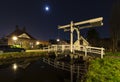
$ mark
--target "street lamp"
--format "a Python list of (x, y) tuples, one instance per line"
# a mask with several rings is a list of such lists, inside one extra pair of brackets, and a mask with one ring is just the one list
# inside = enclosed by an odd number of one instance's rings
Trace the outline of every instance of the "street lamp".
[(61, 40), (58, 38), (55, 40), (58, 42)]

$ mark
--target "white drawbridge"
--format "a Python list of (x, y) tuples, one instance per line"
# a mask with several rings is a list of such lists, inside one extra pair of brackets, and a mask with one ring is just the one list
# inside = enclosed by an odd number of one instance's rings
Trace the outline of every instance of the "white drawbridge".
[[(98, 17), (100, 18), (96, 18), (80, 22), (75, 23), (74, 24), (72, 20), (71, 23), (67, 25), (57, 27), (59, 28), (57, 29), (64, 29), (64, 31), (70, 31), (70, 45), (52, 45), (50, 49), (49, 50), (57, 51), (60, 50), (63, 52), (66, 50), (70, 50), (71, 53), (74, 53), (75, 50), (82, 51), (86, 52), (85, 53), (85, 55), (86, 57), (88, 52), (93, 53), (100, 54), (101, 56), (101, 58), (103, 58), (104, 52), (104, 48), (93, 47), (89, 46), (89, 42), (83, 38), (80, 34), (80, 29), (89, 28), (100, 26), (101, 26), (104, 24), (102, 23), (103, 17)], [(77, 33), (77, 39), (73, 44), (73, 35), (74, 29)]]

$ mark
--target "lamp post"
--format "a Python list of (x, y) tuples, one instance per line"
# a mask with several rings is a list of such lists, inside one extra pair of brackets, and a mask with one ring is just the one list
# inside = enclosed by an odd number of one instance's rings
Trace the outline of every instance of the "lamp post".
[(57, 43), (57, 50), (58, 50), (60, 42), (60, 39), (58, 38), (56, 39)]

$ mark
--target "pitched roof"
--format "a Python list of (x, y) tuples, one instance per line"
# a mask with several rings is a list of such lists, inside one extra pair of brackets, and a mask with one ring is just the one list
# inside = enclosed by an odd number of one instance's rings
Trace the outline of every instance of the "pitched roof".
[(28, 33), (27, 33), (25, 29), (23, 27), (23, 30), (22, 30), (17, 27), (16, 28), (12, 33), (10, 33), (7, 37), (17, 36), (21, 36), (19, 35), (25, 34), (29, 36), (31, 38), (29, 39), (34, 39), (35, 41), (35, 38)]

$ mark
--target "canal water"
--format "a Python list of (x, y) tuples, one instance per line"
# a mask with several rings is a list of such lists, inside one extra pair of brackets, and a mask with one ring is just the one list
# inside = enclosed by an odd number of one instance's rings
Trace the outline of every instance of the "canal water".
[(0, 82), (65, 82), (65, 79), (69, 79), (70, 77), (70, 73), (62, 70), (57, 69), (41, 61), (43, 60), (39, 58), (39, 59), (32, 61), (29, 60), (31, 59), (25, 59), (21, 61), (17, 62), (19, 61), (15, 61), (9, 64), (0, 65)]

